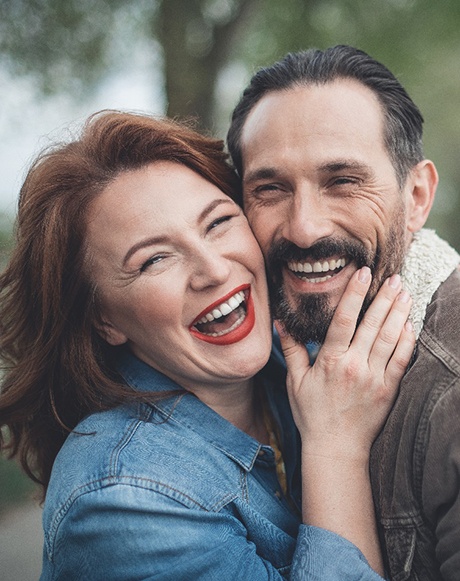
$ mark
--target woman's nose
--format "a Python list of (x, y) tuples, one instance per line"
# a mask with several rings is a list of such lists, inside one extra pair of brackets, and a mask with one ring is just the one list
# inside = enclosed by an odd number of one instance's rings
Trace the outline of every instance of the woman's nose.
[(199, 291), (211, 286), (215, 286), (223, 284), (228, 280), (231, 270), (231, 266), (230, 261), (227, 257), (215, 250), (210, 248), (204, 248), (197, 251), (192, 260), (192, 271), (190, 280), (190, 284), (194, 291)]

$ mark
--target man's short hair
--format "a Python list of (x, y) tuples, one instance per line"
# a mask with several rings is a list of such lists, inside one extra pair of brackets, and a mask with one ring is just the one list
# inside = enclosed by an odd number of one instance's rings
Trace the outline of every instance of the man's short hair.
[(383, 65), (364, 52), (351, 46), (339, 45), (323, 50), (313, 49), (288, 54), (282, 59), (269, 67), (263, 68), (254, 75), (234, 110), (227, 138), (228, 146), (234, 164), (241, 177), (243, 172), (241, 145), (241, 137), (244, 124), (252, 108), (268, 93), (297, 87), (326, 84), (339, 79), (353, 79), (368, 87), (375, 94), (383, 108), (385, 122), (384, 129), (384, 143), (394, 167), (400, 187), (404, 185), (410, 169), (423, 159), (422, 135), (423, 131), (423, 118), (418, 108), (395, 76)]

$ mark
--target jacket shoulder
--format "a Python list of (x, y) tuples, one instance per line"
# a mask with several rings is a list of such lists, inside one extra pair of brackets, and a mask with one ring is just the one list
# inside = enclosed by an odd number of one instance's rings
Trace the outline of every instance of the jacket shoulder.
[(460, 343), (459, 339), (460, 317), (460, 272), (457, 268), (445, 282), (441, 284), (427, 309), (424, 325), (420, 337), (420, 341), (432, 354), (446, 365), (456, 374), (460, 374)]
[[(185, 426), (155, 417), (154, 410), (144, 404), (136, 404), (94, 414), (82, 421), (66, 440), (55, 461), (45, 503), (44, 519), (57, 518), (59, 513), (65, 512), (76, 499), (87, 493), (120, 484), (159, 493), (187, 507), (208, 510), (217, 510), (238, 495), (239, 470), (236, 464)], [(199, 485), (206, 481), (206, 487)]]

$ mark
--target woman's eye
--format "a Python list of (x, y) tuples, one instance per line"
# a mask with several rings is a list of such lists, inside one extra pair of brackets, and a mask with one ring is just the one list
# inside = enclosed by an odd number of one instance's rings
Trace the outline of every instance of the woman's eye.
[(141, 267), (140, 271), (143, 272), (149, 267), (162, 261), (165, 257), (164, 255), (157, 255), (150, 258), (146, 261), (145, 261)]
[(225, 216), (223, 216), (211, 222), (208, 228), (208, 231), (213, 229), (222, 224), (229, 221), (233, 218), (233, 216), (227, 215)]

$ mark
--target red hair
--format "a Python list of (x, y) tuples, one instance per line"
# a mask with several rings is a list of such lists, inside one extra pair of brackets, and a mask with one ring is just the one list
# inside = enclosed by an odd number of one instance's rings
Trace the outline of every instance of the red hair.
[(40, 155), (31, 168), (21, 189), (16, 230), (16, 243), (8, 266), (0, 278), (0, 354), (3, 364), (2, 391), (0, 397), (0, 426), (8, 427), (0, 441), (1, 447), (9, 450), (10, 456), (17, 457), (28, 475), (46, 489), (55, 457), (68, 434), (86, 414), (98, 410), (107, 409), (123, 401), (140, 397), (123, 385), (114, 374), (111, 362), (116, 349), (105, 343), (96, 332), (94, 324), (98, 317), (96, 294), (86, 268), (85, 253), (86, 216), (89, 204), (122, 172), (135, 169), (157, 161), (173, 161), (189, 167), (234, 199), (240, 196), (238, 182), (223, 150), (223, 142), (200, 135), (188, 127), (169, 120), (134, 114), (107, 111), (91, 116), (77, 140), (51, 149)]

